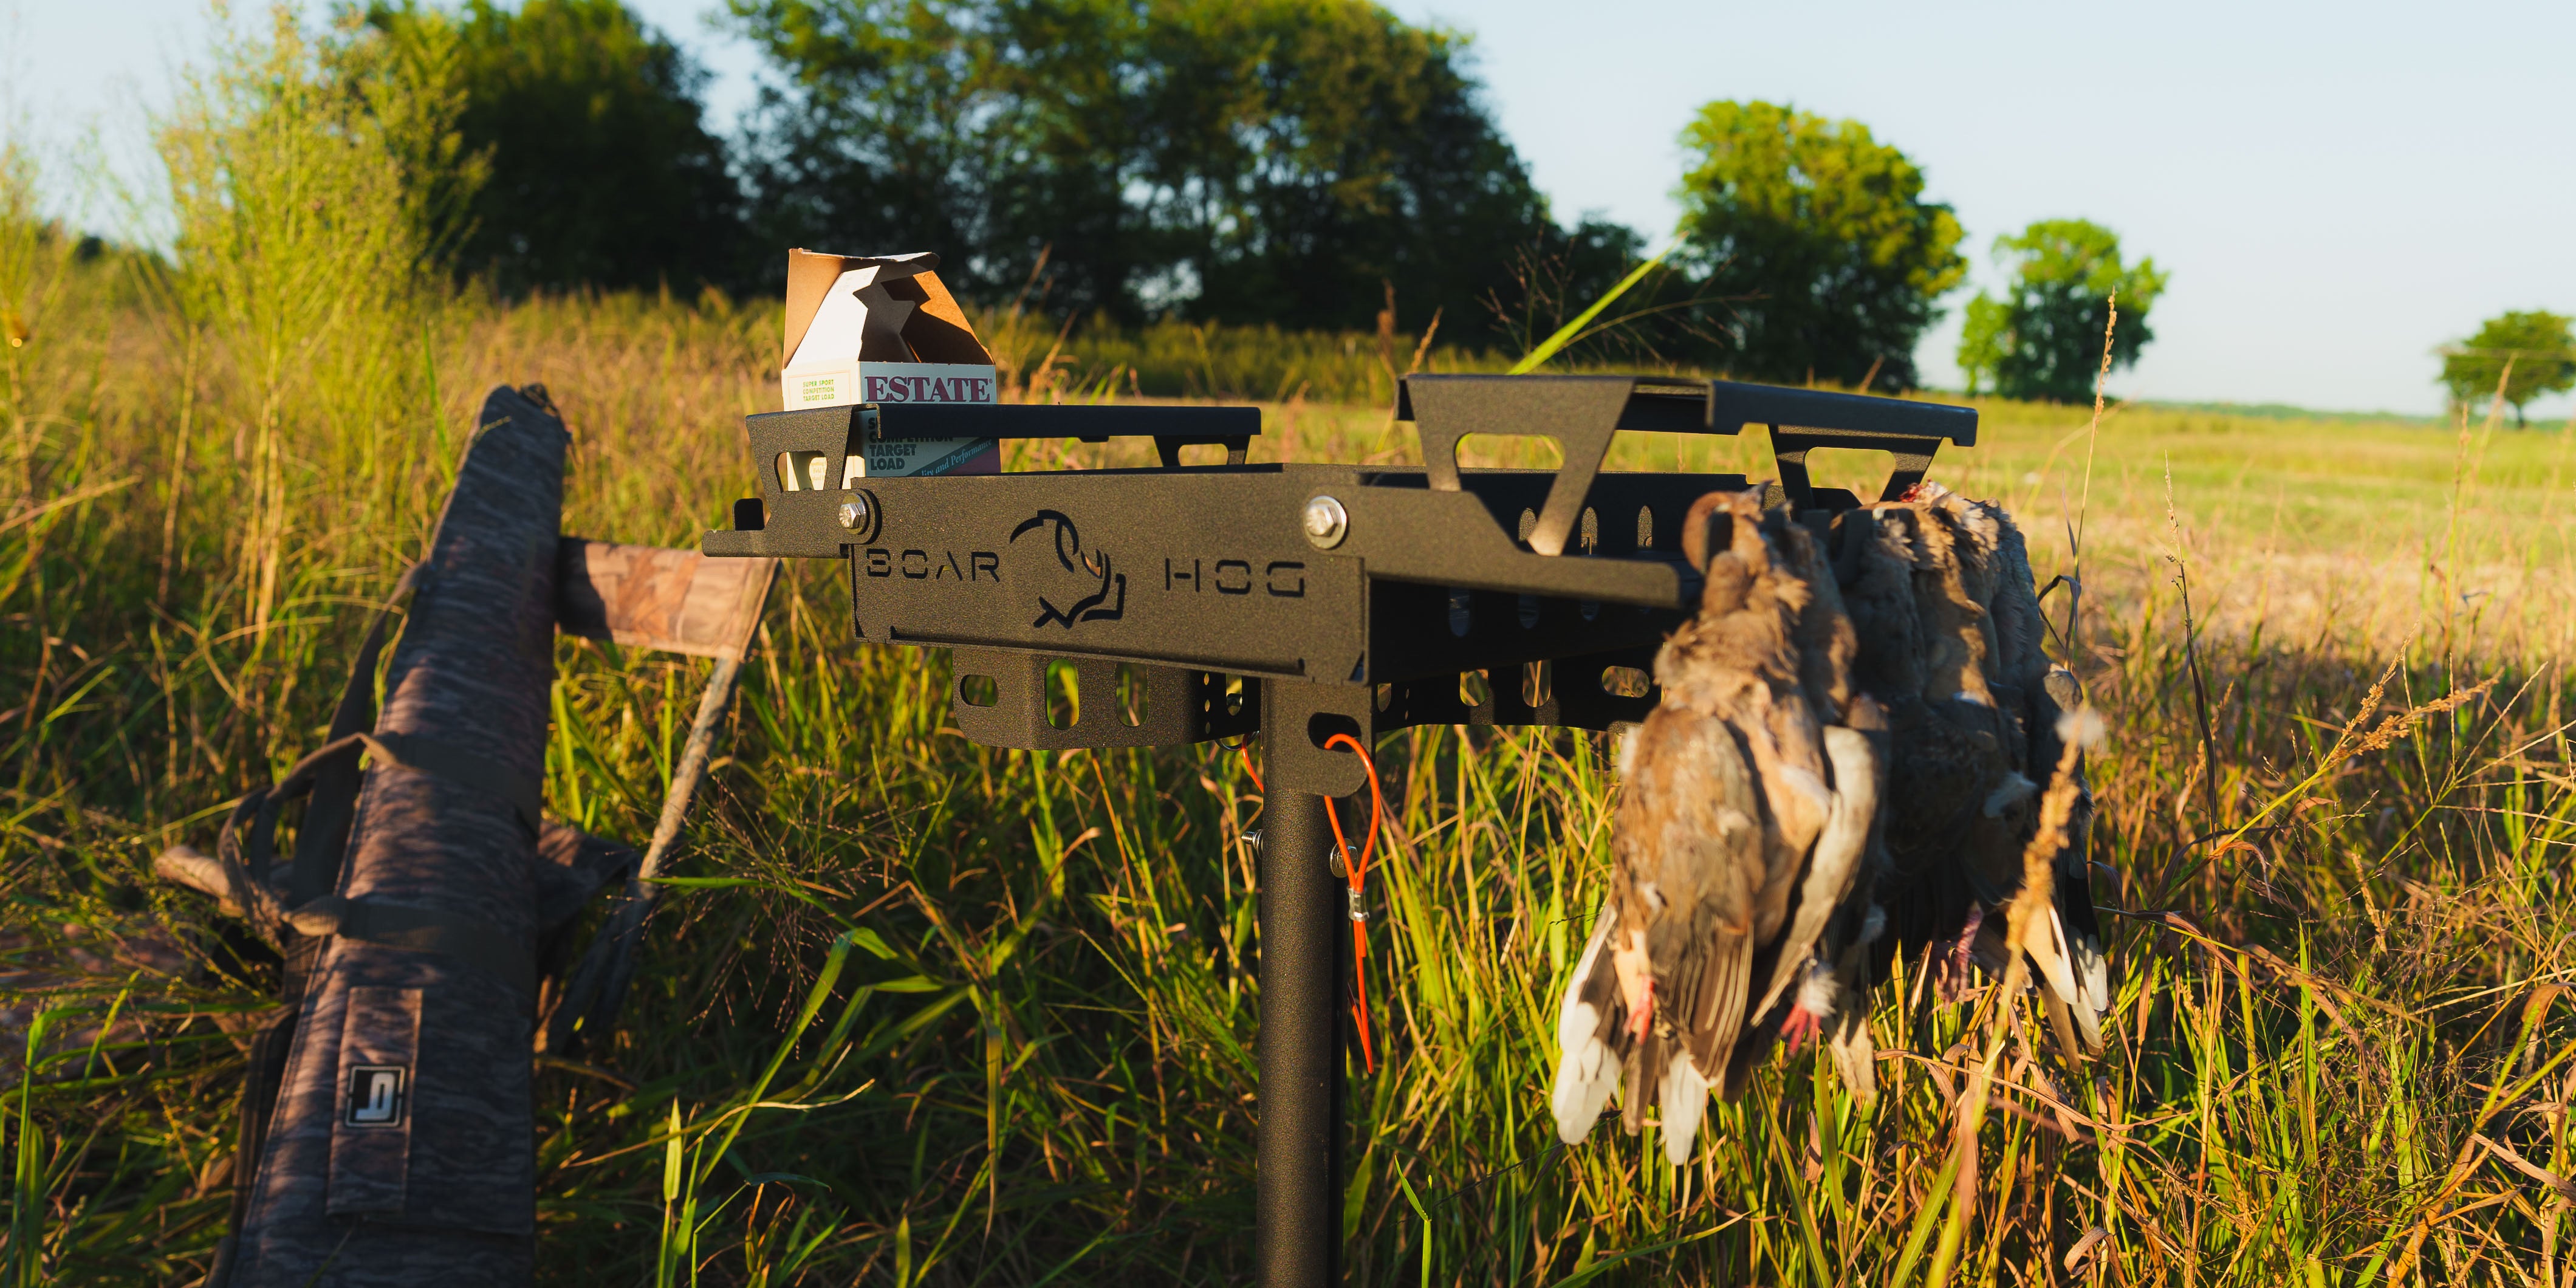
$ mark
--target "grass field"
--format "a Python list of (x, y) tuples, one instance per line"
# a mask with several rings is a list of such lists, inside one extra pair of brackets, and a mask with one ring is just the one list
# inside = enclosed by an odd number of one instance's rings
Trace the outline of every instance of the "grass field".
[[(2079, 579), (2083, 617), (2065, 652), (2112, 731), (2092, 766), (2120, 992), (2110, 1053), (2077, 1069), (2012, 1041), (1982, 1108), (1961, 1090), (1995, 996), (1936, 1007), (1902, 973), (1872, 998), (1884, 1095), (1864, 1110), (1800, 1059), (1769, 1069), (1679, 1172), (1648, 1138), (1557, 1146), (1546, 1106), (1556, 996), (1601, 897), (1612, 783), (1590, 735), (1412, 729), (1379, 748), (1393, 822), (1373, 964), (1386, 1062), (1354, 1080), (1346, 1261), (1356, 1284), (2576, 1284), (2576, 1016), (2563, 863), (2576, 832), (2567, 663), (2576, 651), (2576, 435), (2367, 421), (1997, 404), (1934, 476), (2019, 514), (2042, 576)], [(275, 968), (195, 896), (149, 877), (163, 845), (207, 842), (230, 802), (316, 746), (365, 617), (422, 547), (485, 388), (544, 382), (576, 434), (565, 528), (593, 538), (687, 546), (746, 488), (739, 417), (773, 406), (778, 304), (620, 296), (500, 305), (438, 285), (398, 174), (402, 103), (321, 92), (289, 33), (225, 55), (158, 136), (174, 182), (175, 258), (82, 254), (33, 216), (21, 157), (0, 150), (0, 840), (0, 1109), (10, 1196), (0, 1275), (10, 1283), (187, 1284), (202, 1272), (227, 1212), (245, 1018), (269, 1003)], [(948, 727), (940, 658), (848, 643), (833, 567), (796, 565), (775, 597), (620, 1033), (537, 1074), (541, 1268), (548, 1282), (965, 1285), (1240, 1282), (1248, 1265), (1259, 942), (1244, 831), (1261, 806), (1243, 759), (1215, 747), (1054, 755), (977, 749)], [(1380, 400), (1416, 336), (1061, 331), (1007, 312), (983, 320), (1025, 397), (1177, 393), (1264, 399), (1259, 459), (1407, 461), (1413, 449)], [(705, 673), (704, 664), (561, 643), (548, 807), (604, 835), (646, 836)], [(1758, 441), (1638, 439), (1613, 464), (1769, 472)], [(1134, 445), (1020, 447), (1014, 468), (1082, 468), (1133, 460)], [(1823, 462), (1823, 482), (1873, 487), (1860, 461)], [(1493, 364), (1433, 347), (1432, 370)]]
[[(2571, 467), (2568, 436), (2111, 410), (1986, 404), (1979, 447), (1945, 453), (1935, 476), (2014, 507), (2046, 576), (2075, 571), (2068, 527), (2084, 533), (2081, 670), (2113, 733), (2094, 770), (2119, 909), (2114, 932), (2121, 998), (2112, 1053), (2080, 1069), (2012, 1047), (1984, 1122), (1955, 1283), (2564, 1283), (2576, 1047), (2562, 866), (2576, 822), (2567, 743)], [(1238, 758), (1214, 748), (1062, 755), (980, 750), (946, 729), (939, 658), (847, 643), (830, 567), (788, 569), (630, 1009), (613, 1045), (538, 1073), (542, 1262), (548, 1281), (965, 1284), (1234, 1281), (1248, 1264), (1258, 937), (1241, 831), (1259, 807)], [(184, 1283), (204, 1264), (228, 1201), (238, 1019), (264, 1004), (272, 973), (193, 896), (152, 882), (149, 856), (176, 839), (206, 843), (223, 805), (315, 744), (363, 614), (420, 546), (480, 391), (497, 381), (547, 383), (577, 435), (566, 530), (601, 538), (685, 545), (745, 486), (738, 417), (771, 401), (776, 307), (627, 299), (435, 308), (377, 364), (271, 384), (220, 329), (179, 326), (114, 258), (64, 267), (41, 329), (10, 355), (0, 590), (0, 853), (15, 976), (10, 1040), (47, 1055), (8, 1095), (12, 1282)], [(1801, 1059), (1767, 1072), (1688, 1169), (1668, 1172), (1649, 1137), (1558, 1147), (1544, 1106), (1556, 994), (1599, 898), (1612, 786), (1590, 736), (1435, 729), (1391, 737), (1380, 750), (1397, 824), (1376, 961), (1389, 1061), (1353, 1082), (1355, 1165), (1345, 1211), (1353, 1283), (1928, 1283), (1952, 1216), (1954, 1107), (1969, 1018), (1893, 981), (1873, 1000), (1886, 1095), (1864, 1112)], [(563, 643), (549, 808), (608, 835), (645, 835), (703, 665)], [(1259, 459), (1406, 459), (1412, 448), (1381, 406), (1268, 405)], [(1623, 441), (1621, 463), (1766, 471), (1755, 442)], [(1030, 446), (1021, 468), (1100, 465), (1113, 447)], [(2455, 709), (2386, 725), (2390, 713), (2493, 681)]]

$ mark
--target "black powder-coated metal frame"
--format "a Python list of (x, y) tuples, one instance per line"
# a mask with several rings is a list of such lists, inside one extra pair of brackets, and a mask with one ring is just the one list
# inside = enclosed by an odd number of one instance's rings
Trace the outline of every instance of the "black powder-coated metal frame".
[[(1345, 914), (1322, 802), (1366, 787), (1359, 757), (1323, 746), (1335, 732), (1362, 739), (1415, 724), (1543, 725), (1605, 730), (1653, 709), (1652, 653), (1697, 600), (1698, 579), (1680, 556), (1680, 521), (1692, 501), (1713, 490), (1750, 486), (1742, 475), (1607, 472), (1602, 467), (1617, 431), (1737, 435), (1747, 424), (1769, 428), (1782, 500), (1800, 512), (1857, 506), (1851, 493), (1811, 487), (1805, 457), (1816, 446), (1888, 451), (1896, 458), (1885, 498), (1919, 481), (1940, 443), (1974, 444), (1973, 409), (1835, 393), (1651, 376), (1411, 376), (1402, 383), (1397, 415), (1416, 424), (1424, 467), (1246, 464), (1259, 411), (1225, 407), (874, 405), (782, 412), (745, 418), (760, 496), (736, 503), (733, 529), (707, 532), (704, 552), (844, 560), (856, 639), (953, 650), (956, 726), (982, 745), (1038, 749), (1181, 744), (1259, 734), (1267, 770), (1258, 912), (1261, 935), (1256, 1267), (1263, 1288), (1337, 1283)], [(873, 439), (1049, 438), (1099, 442), (1115, 435), (1154, 438), (1161, 468), (867, 479), (853, 462)], [(1552, 437), (1563, 453), (1555, 471), (1461, 469), (1456, 448), (1470, 434)], [(1306, 511), (1327, 497), (1344, 519), (1310, 536)], [(1224, 464), (1183, 464), (1190, 446), (1222, 447)]]

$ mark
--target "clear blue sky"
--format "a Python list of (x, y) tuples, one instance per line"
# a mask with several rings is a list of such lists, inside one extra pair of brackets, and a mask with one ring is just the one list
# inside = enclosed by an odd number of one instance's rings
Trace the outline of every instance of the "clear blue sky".
[[(1865, 122), (1924, 166), (1933, 198), (1953, 204), (1970, 235), (1974, 280), (1992, 282), (1991, 239), (2040, 217), (2083, 216), (2108, 225), (2171, 273), (2144, 361), (2113, 383), (2130, 396), (2430, 412), (2440, 407), (2432, 349), (2505, 307), (2576, 311), (2576, 3), (2310, 4), (1768, 4), (1530, 0), (1395, 0), (1398, 13), (1468, 32), (1495, 111), (1562, 219), (1599, 211), (1657, 237), (1673, 224), (1678, 131), (1701, 102), (1758, 97)], [(134, 156), (141, 105), (165, 99), (172, 67), (197, 49), (203, 10), (194, 0), (18, 0), (14, 19), (0, 15), (0, 78), (21, 117), (60, 154), (90, 122)], [(702, 21), (714, 0), (629, 0), (717, 72), (710, 115), (724, 127), (751, 97), (759, 64), (747, 47)], [(1961, 292), (1919, 355), (1928, 378), (1949, 384)], [(2570, 413), (2562, 396), (2532, 408), (2555, 419)]]

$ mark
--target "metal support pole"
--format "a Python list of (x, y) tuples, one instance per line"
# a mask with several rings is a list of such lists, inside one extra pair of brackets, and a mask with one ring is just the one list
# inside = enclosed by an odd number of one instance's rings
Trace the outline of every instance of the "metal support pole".
[(1341, 1122), (1340, 1014), (1342, 1007), (1341, 959), (1348, 950), (1342, 895), (1327, 863), (1332, 842), (1321, 797), (1284, 788), (1274, 776), (1264, 805), (1259, 888), (1260, 1001), (1256, 1221), (1256, 1280), (1261, 1288), (1325, 1288), (1339, 1283)]

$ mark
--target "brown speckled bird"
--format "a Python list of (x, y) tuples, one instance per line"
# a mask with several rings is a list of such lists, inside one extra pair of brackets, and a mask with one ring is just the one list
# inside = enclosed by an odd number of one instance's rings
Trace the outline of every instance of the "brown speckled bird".
[[(1854, 683), (1887, 706), (1891, 745), (1885, 824), (1896, 946), (1909, 953), (1928, 950), (1947, 983), (1962, 981), (1971, 959), (1994, 974), (2004, 965), (2001, 920), (1987, 921), (2021, 889), (2024, 851), (2038, 829), (2040, 796), (2061, 755), (2060, 716), (2079, 705), (2072, 674), (2051, 664), (2041, 645), (2042, 623), (2023, 538), (2002, 509), (1925, 483), (1902, 499), (1838, 515), (1833, 534), (1835, 572), (1859, 640)], [(2068, 843), (2054, 859), (2054, 907), (2024, 945), (2051, 1025), (2069, 1055), (2097, 1050), (2110, 996), (2088, 877), (2090, 801), (2078, 763), (2079, 794)]]
[(1564, 1141), (1582, 1141), (1616, 1089), (1630, 1133), (1641, 1127), (1648, 1098), (1658, 1100), (1665, 1153), (1676, 1166), (1689, 1158), (1712, 1086), (1732, 1098), (1774, 1040), (1823, 1039), (1840, 1067), (1868, 1063), (1866, 1024), (1855, 1024), (1838, 999), (1876, 917), (1868, 903), (1870, 854), (1881, 783), (1878, 706), (1850, 686), (1856, 643), (1832, 571), (1816, 539), (1781, 511), (1764, 512), (1758, 492), (1714, 493), (1697, 502), (1684, 522), (1685, 555), (1706, 577), (1699, 614), (1669, 637), (1655, 664), (1664, 699), (1622, 751), (1624, 786), (1615, 826), (1610, 897), (1571, 979), (1559, 1013), (1561, 1052), (1552, 1103)]

